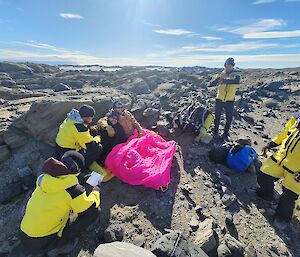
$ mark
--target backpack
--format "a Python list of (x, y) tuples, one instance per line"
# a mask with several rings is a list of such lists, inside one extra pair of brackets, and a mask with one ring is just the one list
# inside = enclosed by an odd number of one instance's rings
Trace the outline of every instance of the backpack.
[(190, 132), (199, 133), (201, 129), (204, 125), (204, 123), (207, 117), (207, 116), (212, 113), (205, 107), (201, 106), (190, 105), (188, 108), (183, 111), (176, 117), (174, 121), (183, 132)]
[(231, 148), (227, 156), (227, 157), (226, 161), (228, 166), (233, 170), (238, 173), (241, 173), (245, 172), (252, 163), (257, 157), (256, 151), (250, 146), (248, 145), (244, 146), (236, 145)]

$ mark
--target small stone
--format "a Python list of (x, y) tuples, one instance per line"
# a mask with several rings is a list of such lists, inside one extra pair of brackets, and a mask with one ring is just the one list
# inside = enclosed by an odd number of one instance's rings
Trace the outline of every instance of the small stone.
[(235, 201), (236, 200), (234, 195), (226, 194), (224, 194), (222, 198), (222, 200), (223, 204), (227, 207), (231, 206)]
[(197, 230), (199, 227), (199, 221), (194, 217), (193, 216), (189, 224), (193, 232), (197, 231)]
[(199, 227), (196, 235), (195, 242), (198, 246), (199, 246), (207, 253), (215, 249), (217, 245), (217, 244), (216, 240), (214, 236), (213, 225), (213, 220), (209, 218), (199, 224)]
[(236, 239), (229, 234), (226, 234), (224, 237), (225, 242), (227, 246), (233, 254), (234, 253), (239, 254), (243, 254), (244, 250), (244, 248), (241, 242)]
[(146, 241), (146, 238), (144, 236), (140, 235), (138, 235), (138, 237), (137, 235), (133, 241), (133, 244), (139, 247), (143, 247)]
[(217, 249), (218, 257), (227, 257), (231, 256), (231, 252), (229, 248), (224, 244), (220, 244), (222, 245), (219, 245)]

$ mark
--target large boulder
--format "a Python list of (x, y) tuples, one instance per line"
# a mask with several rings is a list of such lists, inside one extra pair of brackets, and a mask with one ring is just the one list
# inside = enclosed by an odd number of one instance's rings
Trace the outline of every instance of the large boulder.
[(57, 84), (51, 89), (55, 92), (59, 92), (68, 90), (72, 89), (70, 87), (63, 83), (58, 83), (60, 84)]
[(4, 141), (11, 149), (15, 149), (21, 147), (27, 143), (28, 139), (28, 135), (27, 135), (21, 131), (13, 127), (9, 127), (7, 131), (4, 132)]
[(99, 245), (96, 249), (93, 255), (93, 257), (141, 257), (155, 257), (155, 255), (148, 250), (144, 249), (145, 248), (138, 247), (132, 244), (123, 242), (114, 242), (112, 243), (108, 243)]
[(0, 163), (8, 159), (10, 155), (10, 151), (7, 145), (0, 145)]
[(38, 140), (54, 146), (57, 133), (60, 125), (66, 117), (66, 115), (70, 110), (74, 108), (79, 109), (82, 104), (88, 104), (94, 107), (96, 111), (96, 115), (95, 120), (103, 116), (111, 107), (112, 103), (109, 98), (104, 98), (100, 99), (97, 99), (97, 102), (87, 101), (70, 101), (66, 100), (62, 101), (42, 101), (33, 103), (29, 111), (22, 116), (14, 122), (13, 122), (12, 126), (32, 136)]
[(31, 73), (33, 71), (27, 65), (18, 63), (6, 62), (1, 62), (0, 65), (0, 72), (16, 72), (23, 71)]
[(7, 80), (2, 80), (1, 82), (1, 86), (8, 87), (13, 87), (17, 84), (16, 83), (14, 80), (10, 79), (5, 79)]

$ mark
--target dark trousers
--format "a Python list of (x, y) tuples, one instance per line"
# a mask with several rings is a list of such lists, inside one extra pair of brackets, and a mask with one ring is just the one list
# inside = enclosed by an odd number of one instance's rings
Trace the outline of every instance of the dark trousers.
[(63, 233), (61, 238), (55, 234), (43, 237), (36, 238), (30, 237), (20, 230), (19, 237), (20, 240), (26, 253), (37, 254), (44, 254), (53, 249), (57, 247), (60, 247), (70, 242), (77, 237), (88, 227), (99, 218), (99, 209), (92, 205), (89, 209), (82, 213), (78, 215), (77, 219), (73, 223), (69, 224), (64, 228)]
[(224, 102), (218, 99), (216, 100), (215, 109), (215, 118), (214, 122), (215, 126), (215, 133), (217, 136), (219, 131), (219, 127), (222, 111), (224, 109), (225, 109), (226, 117), (226, 123), (224, 131), (224, 135), (227, 136), (228, 136), (229, 130), (233, 119), (234, 107), (234, 101), (232, 101)]
[[(95, 142), (91, 142), (91, 143), (86, 144), (87, 149), (82, 149), (78, 152), (80, 153), (84, 156), (85, 160), (85, 165), (87, 169), (94, 161), (95, 161), (99, 159), (103, 150), (102, 145)], [(66, 152), (72, 150), (74, 151), (74, 149), (63, 148), (56, 144), (55, 149), (55, 155), (56, 159), (60, 160), (64, 154)]]
[[(276, 216), (288, 222), (292, 219), (294, 207), (295, 207), (295, 201), (298, 199), (298, 195), (290, 190), (283, 186), (282, 189), (283, 191), (280, 197), (278, 206), (277, 207), (276, 212)], [(271, 200), (273, 199), (274, 191), (274, 183), (279, 179), (277, 178), (276, 178), (259, 171), (257, 177), (257, 181), (260, 187), (258, 190), (260, 195), (264, 197), (263, 198), (267, 200)]]

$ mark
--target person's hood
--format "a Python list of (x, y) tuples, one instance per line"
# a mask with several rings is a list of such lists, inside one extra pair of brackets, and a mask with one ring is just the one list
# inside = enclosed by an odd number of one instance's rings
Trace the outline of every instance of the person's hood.
[(84, 122), (77, 109), (72, 109), (67, 115), (67, 120), (70, 119), (77, 122), (78, 123), (84, 123)]
[(42, 191), (50, 193), (56, 192), (67, 189), (68, 188), (76, 184), (78, 184), (77, 174), (72, 174), (65, 165), (61, 162), (51, 157), (51, 158), (47, 159), (44, 164), (42, 170), (43, 173), (38, 177), (37, 182), (37, 187), (40, 187)]

